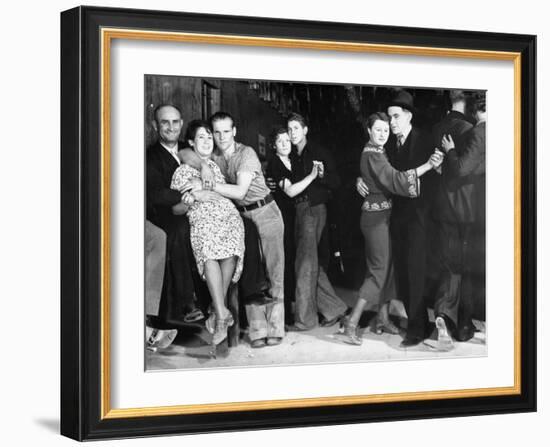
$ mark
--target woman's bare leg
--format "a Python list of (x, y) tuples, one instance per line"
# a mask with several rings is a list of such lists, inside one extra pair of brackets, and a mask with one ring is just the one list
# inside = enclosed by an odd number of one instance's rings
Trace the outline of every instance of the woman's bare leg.
[(229, 312), (225, 304), (225, 295), (223, 285), (222, 271), (219, 262), (216, 260), (206, 260), (204, 266), (205, 275), (208, 288), (212, 299), (212, 303), (218, 319), (222, 319), (226, 317)]
[(389, 302), (386, 302), (381, 306), (379, 311), (378, 314), (378, 318), (383, 322), (388, 322), (389, 320)]
[(358, 324), (361, 317), (364, 309), (367, 302), (366, 300), (362, 298), (358, 298), (358, 299), (355, 305), (349, 318), (349, 320), (352, 324), (356, 325)]
[(386, 332), (392, 334), (399, 334), (399, 328), (390, 320), (389, 313), (389, 308), (390, 302), (388, 301), (383, 304), (380, 308), (377, 316), (376, 331), (378, 333)]
[(227, 287), (224, 287), (224, 283), (222, 271), (222, 263), (215, 260), (207, 260), (205, 263), (205, 275), (207, 283), (212, 299), (216, 314), (216, 321), (213, 335), (212, 336), (212, 344), (217, 345), (227, 338), (228, 327), (235, 324), (231, 313), (226, 306), (225, 302), (226, 298)]
[(367, 302), (366, 299), (358, 298), (350, 316), (347, 316), (342, 320), (344, 341), (347, 343), (355, 345), (362, 345), (362, 339), (358, 336), (357, 329), (358, 323), (365, 307)]
[(230, 284), (236, 267), (237, 259), (234, 255), (233, 257), (223, 259), (219, 261), (220, 269), (221, 267), (222, 283), (224, 296), (226, 296)]

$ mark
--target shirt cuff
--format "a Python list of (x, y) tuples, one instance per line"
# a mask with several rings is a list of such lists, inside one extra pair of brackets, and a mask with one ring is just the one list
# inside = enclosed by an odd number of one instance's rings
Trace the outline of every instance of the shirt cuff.
[(406, 171), (408, 185), (408, 189), (409, 197), (414, 198), (418, 197), (420, 194), (420, 180), (417, 175), (416, 169), (411, 169)]

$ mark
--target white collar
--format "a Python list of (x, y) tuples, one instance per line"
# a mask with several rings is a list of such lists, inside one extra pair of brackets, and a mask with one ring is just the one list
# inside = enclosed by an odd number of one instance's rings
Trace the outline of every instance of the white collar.
[(408, 137), (412, 129), (412, 125), (411, 125), (401, 134), (403, 138), (403, 144), (404, 144)]
[(290, 171), (292, 170), (291, 168), (292, 164), (289, 156), (281, 157), (281, 156), (277, 154), (277, 156), (288, 170)]
[(178, 163), (179, 166), (182, 163), (177, 155), (178, 151), (178, 144), (177, 142), (173, 148), (170, 148), (167, 146), (162, 142), (160, 142), (161, 146), (167, 150)]

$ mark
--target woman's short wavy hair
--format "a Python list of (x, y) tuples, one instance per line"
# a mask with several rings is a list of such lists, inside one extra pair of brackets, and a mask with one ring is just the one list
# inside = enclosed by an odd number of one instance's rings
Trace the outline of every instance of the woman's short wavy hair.
[(269, 140), (269, 147), (273, 149), (274, 150), (276, 149), (275, 144), (279, 135), (286, 134), (288, 134), (288, 129), (284, 127), (280, 127), (275, 129), (271, 132)]
[(200, 128), (205, 128), (208, 133), (212, 134), (212, 128), (209, 122), (201, 119), (197, 119), (190, 122), (187, 127), (185, 135), (185, 141), (194, 140), (197, 132)]
[(366, 124), (369, 129), (371, 129), (376, 121), (380, 120), (385, 122), (389, 124), (390, 123), (390, 119), (388, 115), (384, 112), (375, 112), (368, 116), (366, 120)]

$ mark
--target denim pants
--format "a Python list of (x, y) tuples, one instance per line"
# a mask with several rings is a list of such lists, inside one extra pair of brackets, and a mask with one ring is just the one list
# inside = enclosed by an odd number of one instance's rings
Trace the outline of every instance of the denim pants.
[(295, 326), (304, 329), (309, 329), (318, 326), (318, 318), (317, 313), (321, 313), (326, 319), (330, 320), (344, 313), (347, 308), (346, 304), (337, 296), (330, 282), (324, 269), (318, 263), (318, 246), (326, 221), (327, 214), (325, 204), (310, 206), (308, 202), (297, 203), (296, 210), (295, 232), (296, 246), (296, 262), (295, 266), (296, 276), (295, 311)]
[(260, 242), (260, 238), (256, 224), (251, 220), (241, 215), (243, 221), (244, 227), (245, 248), (243, 264), (243, 269), (239, 283), (239, 300), (243, 305), (250, 301), (259, 297), (263, 296), (265, 291), (268, 291), (270, 286), (265, 267)]
[(249, 218), (255, 223), (258, 230), (262, 250), (266, 265), (266, 270), (270, 285), (269, 292), (273, 301), (267, 304), (247, 303), (245, 307), (249, 326), (249, 336), (251, 341), (268, 337), (284, 337), (284, 267), (285, 263), (284, 256), (284, 226), (281, 213), (276, 203), (273, 201), (268, 204), (254, 210), (242, 212), (242, 216)]

